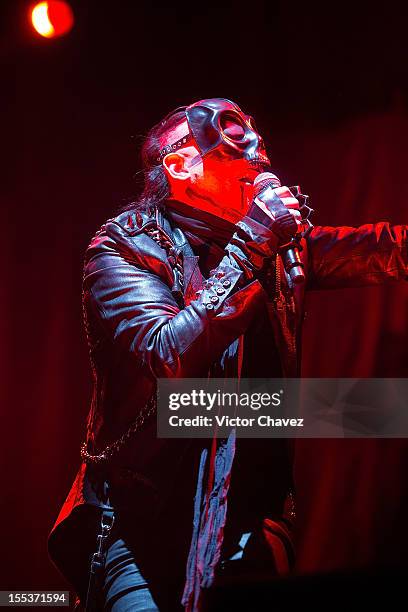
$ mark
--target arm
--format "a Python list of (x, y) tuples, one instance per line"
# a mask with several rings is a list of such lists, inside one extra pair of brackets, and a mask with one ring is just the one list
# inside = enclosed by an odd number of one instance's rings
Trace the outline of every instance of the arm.
[(165, 251), (141, 230), (130, 233), (122, 226), (114, 221), (108, 223), (91, 244), (87, 252), (84, 274), (84, 300), (87, 311), (93, 315), (116, 350), (134, 357), (156, 377), (183, 377), (206, 376), (209, 367), (235, 339), (244, 333), (264, 300), (265, 293), (258, 278), (262, 278), (262, 270), (270, 259), (275, 256), (280, 244), (296, 233), (298, 224), (285, 207), (285, 203), (297, 203), (291, 194), (287, 199), (285, 188), (279, 188), (284, 200), (275, 197), (277, 209), (280, 214), (275, 218), (258, 210), (258, 206), (254, 204), (243, 219), (237, 223), (234, 235), (225, 248), (225, 255), (216, 269), (212, 271), (197, 299), (191, 301), (187, 307), (180, 309), (172, 293), (173, 276)]
[(211, 363), (240, 335), (246, 330), (264, 296), (262, 287), (252, 274), (241, 268), (236, 258), (227, 253), (206, 283), (206, 288), (187, 307), (180, 309), (171, 291), (173, 276), (165, 252), (150, 238), (144, 234), (129, 237), (114, 223), (108, 223), (104, 233), (92, 242), (87, 253), (84, 278), (84, 299), (87, 310), (101, 327), (117, 353), (130, 355), (141, 365), (146, 366), (155, 377), (178, 377), (205, 376)]
[(402, 225), (391, 225), (385, 221), (375, 224), (366, 224), (357, 228), (349, 227), (314, 227), (306, 235), (309, 271), (307, 289), (317, 289), (344, 288), (379, 284), (390, 281), (406, 280), (408, 276), (408, 226)]

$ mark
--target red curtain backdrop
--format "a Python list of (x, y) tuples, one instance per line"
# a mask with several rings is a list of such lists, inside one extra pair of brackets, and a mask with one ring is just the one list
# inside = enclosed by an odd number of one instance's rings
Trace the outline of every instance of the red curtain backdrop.
[[(79, 465), (79, 452), (90, 395), (90, 374), (85, 340), (81, 325), (81, 271), (83, 254), (91, 235), (115, 211), (100, 203), (106, 178), (112, 170), (92, 142), (82, 142), (82, 160), (89, 147), (89, 165), (81, 166), (72, 150), (64, 151), (56, 131), (57, 155), (52, 147), (42, 156), (21, 152), (8, 190), (9, 219), (3, 217), (2, 242), (3, 246), (1, 316), (2, 337), (1, 356), (2, 376), (10, 384), (2, 386), (2, 502), (3, 508), (2, 533), (3, 551), (2, 588), (62, 588), (65, 584), (47, 559), (46, 537)], [(307, 440), (297, 443), (295, 473), (298, 492), (299, 534), (299, 572), (402, 563), (407, 545), (407, 441), (395, 440)], [(390, 113), (382, 116), (363, 117), (330, 128), (300, 129), (272, 129), (269, 144), (274, 165), (286, 184), (300, 184), (305, 192), (311, 194), (315, 225), (355, 225), (383, 220), (408, 224), (408, 185), (406, 180), (408, 121), (403, 115)], [(407, 351), (408, 329), (408, 284), (310, 293), (304, 336), (304, 376), (393, 376), (408, 377)], [(49, 143), (54, 125), (33, 127), (34, 105), (19, 124), (35, 143), (46, 129)], [(67, 130), (75, 126), (76, 116), (66, 116)], [(99, 108), (100, 117), (93, 116), (93, 123), (103, 125), (103, 112)], [(110, 135), (110, 142), (119, 148), (121, 144)]]
[[(343, 568), (362, 568), (374, 565), (402, 565), (406, 558), (408, 535), (406, 516), (408, 497), (406, 474), (408, 470), (407, 440), (338, 440), (303, 440), (297, 442), (295, 471), (298, 495), (300, 537), (298, 563), (298, 571), (321, 571)], [(316, 210), (316, 223), (327, 225), (356, 225), (379, 221), (407, 224), (408, 185), (405, 179), (407, 154), (408, 121), (396, 113), (359, 119), (333, 129), (297, 137), (299, 150), (294, 161), (304, 177), (305, 191), (313, 195), (312, 204)], [(309, 292), (304, 335), (303, 377), (408, 377), (408, 283), (395, 283), (381, 286), (342, 290)]]

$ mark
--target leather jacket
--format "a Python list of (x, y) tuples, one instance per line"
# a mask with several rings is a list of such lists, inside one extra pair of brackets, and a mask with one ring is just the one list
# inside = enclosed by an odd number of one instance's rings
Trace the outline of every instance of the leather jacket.
[[(274, 339), (277, 359), (270, 370), (270, 376), (300, 377), (300, 342), (304, 311), (304, 290), (354, 287), (407, 279), (407, 226), (393, 226), (385, 222), (357, 227), (313, 227), (302, 240), (301, 258), (305, 268), (306, 281), (304, 285), (292, 286), (278, 255), (271, 263), (270, 274), (261, 282), (256, 278), (243, 282), (242, 273), (226, 256), (207, 279), (203, 278), (199, 260), (180, 229), (172, 225), (166, 215), (156, 209), (146, 213), (127, 211), (107, 221), (90, 243), (86, 255), (84, 272), (83, 301), (93, 374), (94, 389), (88, 421), (88, 448), (97, 453), (120, 437), (143, 409), (154, 391), (156, 379), (160, 377), (202, 377), (238, 374), (228, 359), (230, 346), (250, 330), (262, 312), (266, 314)], [(182, 442), (156, 439), (154, 418), (134, 436), (133, 442), (113, 459), (113, 463), (125, 470), (130, 467), (153, 500), (164, 499), (183, 463), (186, 449)], [(53, 530), (79, 506), (86, 504), (101, 506), (108, 501), (101, 490), (93, 484), (92, 468), (83, 463)], [(259, 360), (265, 364), (268, 356), (264, 351)], [(256, 376), (256, 362), (250, 375)], [(282, 488), (287, 488), (290, 475)]]

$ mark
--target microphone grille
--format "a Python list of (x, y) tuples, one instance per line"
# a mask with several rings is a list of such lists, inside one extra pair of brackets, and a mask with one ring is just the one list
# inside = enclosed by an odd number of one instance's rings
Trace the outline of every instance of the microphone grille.
[(281, 186), (281, 183), (278, 177), (274, 174), (270, 172), (265, 172), (260, 174), (255, 178), (254, 183), (255, 191), (258, 195), (264, 188), (269, 187), (276, 188)]

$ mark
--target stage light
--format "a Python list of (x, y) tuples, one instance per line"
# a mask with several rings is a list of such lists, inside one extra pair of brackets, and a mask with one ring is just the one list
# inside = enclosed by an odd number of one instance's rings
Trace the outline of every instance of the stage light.
[(71, 30), (74, 22), (73, 12), (68, 3), (61, 0), (50, 1), (38, 3), (31, 11), (31, 21), (34, 28), (41, 36), (48, 38), (52, 38), (64, 35)]

